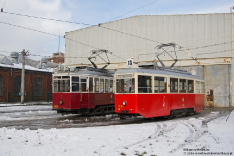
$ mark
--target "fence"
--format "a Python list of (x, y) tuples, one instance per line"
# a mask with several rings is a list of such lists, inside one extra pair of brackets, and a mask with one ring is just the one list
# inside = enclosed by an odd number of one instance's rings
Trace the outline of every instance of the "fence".
[[(32, 92), (30, 93), (25, 93), (24, 98), (24, 102), (40, 101), (48, 102), (52, 101), (53, 98), (52, 97), (53, 94), (49, 92), (45, 93), (47, 92), (37, 93), (39, 92), (34, 93), (36, 92)], [(9, 92), (8, 95), (8, 102), (20, 102), (21, 100), (21, 98), (20, 93)]]

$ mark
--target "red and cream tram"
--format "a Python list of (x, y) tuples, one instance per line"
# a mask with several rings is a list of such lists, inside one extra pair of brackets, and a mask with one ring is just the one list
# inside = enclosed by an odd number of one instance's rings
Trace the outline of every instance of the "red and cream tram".
[[(204, 92), (205, 90), (204, 81), (200, 78), (189, 73), (185, 71), (168, 69), (169, 68), (162, 69), (156, 68), (151, 64), (141, 64), (139, 69), (129, 69), (116, 71), (114, 76), (115, 80), (115, 112), (121, 115), (129, 115), (138, 114), (146, 118), (156, 117), (163, 116), (173, 116), (178, 113), (188, 113), (200, 112), (204, 107)], [(148, 70), (147, 67), (154, 67)]]
[(105, 70), (101, 70), (89, 67), (76, 67), (74, 71), (64, 72), (65, 71), (58, 72), (53, 74), (53, 110), (57, 110), (58, 113), (66, 114), (67, 113), (83, 114), (96, 115), (106, 113), (114, 113), (114, 104), (113, 81), (113, 73), (111, 74)]

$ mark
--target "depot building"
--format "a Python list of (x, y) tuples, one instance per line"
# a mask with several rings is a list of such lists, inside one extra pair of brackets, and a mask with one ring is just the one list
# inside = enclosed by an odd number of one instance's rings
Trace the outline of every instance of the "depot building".
[[(166, 66), (170, 66), (176, 58), (178, 60), (173, 68), (190, 71), (194, 75), (198, 76), (205, 80), (206, 99), (207, 99), (206, 105), (217, 107), (233, 107), (234, 105), (233, 69), (233, 57), (234, 53), (233, 32), (234, 28), (233, 13), (217, 13), (213, 14), (194, 14), (172, 15), (143, 15), (131, 17), (106, 23), (101, 23), (97, 25), (68, 32), (65, 35), (65, 66), (72, 67), (83, 65), (92, 65), (85, 57), (89, 57), (92, 50), (103, 49), (108, 50), (108, 56), (102, 56), (106, 59), (110, 61), (110, 65), (106, 68), (115, 70), (127, 68), (126, 62), (129, 58), (133, 58), (134, 64), (131, 68), (138, 68), (137, 63), (146, 63), (158, 61), (155, 56), (160, 53), (157, 48), (161, 44), (175, 43), (175, 47), (164, 50), (168, 53), (162, 53), (159, 57)], [(97, 58), (95, 63), (101, 68), (106, 62), (99, 58)]]

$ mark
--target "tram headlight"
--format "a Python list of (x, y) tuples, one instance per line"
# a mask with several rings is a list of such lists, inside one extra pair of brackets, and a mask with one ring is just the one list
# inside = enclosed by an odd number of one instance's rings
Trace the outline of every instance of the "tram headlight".
[(63, 100), (59, 100), (59, 104), (62, 105), (63, 104)]
[(126, 105), (126, 101), (124, 101), (121, 103), (125, 106)]

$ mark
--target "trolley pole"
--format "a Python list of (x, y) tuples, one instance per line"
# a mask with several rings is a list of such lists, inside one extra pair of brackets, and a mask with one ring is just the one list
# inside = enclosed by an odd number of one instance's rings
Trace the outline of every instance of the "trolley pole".
[(25, 88), (25, 57), (26, 57), (28, 52), (25, 52), (24, 48), (22, 52), (21, 51), (22, 59), (22, 68), (21, 83), (21, 104), (24, 104), (24, 100)]

